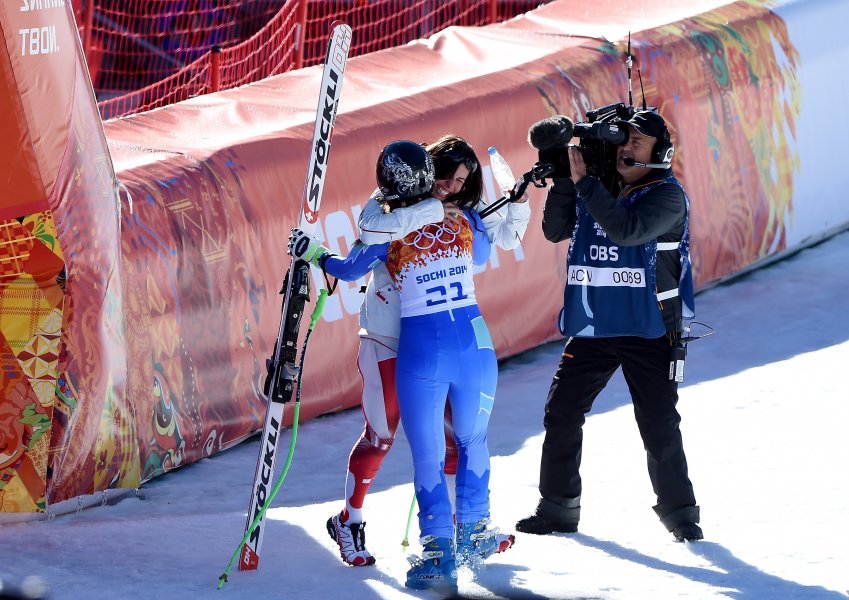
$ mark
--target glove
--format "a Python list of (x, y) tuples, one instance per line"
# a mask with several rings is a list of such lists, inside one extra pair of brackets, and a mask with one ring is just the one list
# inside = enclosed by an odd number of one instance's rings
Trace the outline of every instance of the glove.
[(323, 246), (317, 238), (298, 228), (293, 228), (290, 233), (287, 253), (296, 259), (302, 260), (320, 268), (321, 266), (320, 262), (322, 257), (330, 253), (329, 249)]

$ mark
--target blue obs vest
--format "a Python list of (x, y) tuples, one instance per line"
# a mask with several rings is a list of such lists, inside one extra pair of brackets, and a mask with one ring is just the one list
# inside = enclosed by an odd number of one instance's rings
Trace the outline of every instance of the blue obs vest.
[[(618, 246), (611, 242), (602, 228), (590, 215), (580, 195), (576, 199), (577, 220), (567, 258), (567, 279), (564, 294), (564, 307), (560, 314), (559, 329), (564, 336), (587, 337), (605, 337), (634, 336), (656, 339), (667, 331), (657, 302), (677, 296), (681, 296), (683, 318), (690, 321), (694, 316), (694, 295), (690, 260), (689, 201), (679, 182), (671, 175), (665, 179), (638, 189), (620, 200), (627, 207), (639, 201), (649, 190), (663, 183), (672, 183), (681, 188), (684, 195), (686, 217), (681, 242), (659, 243), (655, 240), (636, 246)], [(677, 288), (670, 290), (656, 290), (656, 267), (657, 253), (663, 251), (678, 251), (682, 269)]]

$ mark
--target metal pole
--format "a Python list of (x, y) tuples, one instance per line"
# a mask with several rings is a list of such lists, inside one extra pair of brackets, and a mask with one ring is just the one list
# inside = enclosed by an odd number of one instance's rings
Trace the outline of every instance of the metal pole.
[(306, 26), (307, 8), (308, 0), (300, 0), (298, 6), (295, 48), (296, 50), (295, 55), (294, 68), (299, 69), (303, 67), (304, 62), (306, 35)]
[(216, 92), (220, 91), (221, 77), (220, 67), (221, 57), (221, 46), (217, 45), (213, 45), (210, 52), (210, 92)]

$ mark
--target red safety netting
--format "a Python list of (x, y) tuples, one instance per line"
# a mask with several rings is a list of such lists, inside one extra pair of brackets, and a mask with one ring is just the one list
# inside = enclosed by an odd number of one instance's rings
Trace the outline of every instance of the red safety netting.
[(453, 25), (475, 26), (504, 21), (551, 0), (334, 0), (119, 0), (72, 0), (102, 118), (107, 119), (140, 112), (210, 92), (239, 86), (296, 68), (317, 64), (323, 59), (328, 28), (335, 19), (349, 23), (353, 30), (352, 57), (424, 38)]

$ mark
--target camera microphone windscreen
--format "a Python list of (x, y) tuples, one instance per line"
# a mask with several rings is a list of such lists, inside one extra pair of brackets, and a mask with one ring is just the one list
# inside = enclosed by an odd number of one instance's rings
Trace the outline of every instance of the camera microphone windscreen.
[(566, 116), (558, 115), (556, 116), (547, 118), (535, 123), (529, 128), (528, 135), (528, 140), (531, 146), (539, 150), (547, 150), (559, 147), (565, 148), (573, 136), (574, 123)]

